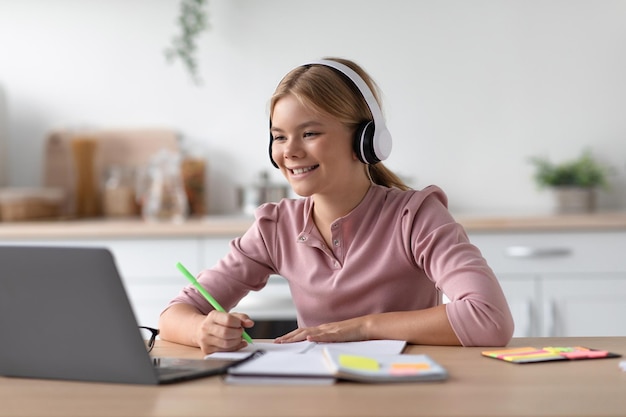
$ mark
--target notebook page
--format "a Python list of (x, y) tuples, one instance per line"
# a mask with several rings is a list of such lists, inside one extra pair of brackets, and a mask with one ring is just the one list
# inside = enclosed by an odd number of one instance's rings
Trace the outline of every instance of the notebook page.
[(301, 353), (315, 352), (322, 353), (325, 346), (331, 346), (335, 348), (357, 354), (400, 354), (406, 345), (406, 341), (396, 340), (369, 340), (367, 341), (326, 343), (320, 343), (305, 341), (279, 344), (271, 342), (261, 342), (255, 343), (235, 352), (218, 352), (207, 355), (204, 359), (240, 359), (249, 356), (253, 351), (262, 350), (266, 352), (278, 352)]

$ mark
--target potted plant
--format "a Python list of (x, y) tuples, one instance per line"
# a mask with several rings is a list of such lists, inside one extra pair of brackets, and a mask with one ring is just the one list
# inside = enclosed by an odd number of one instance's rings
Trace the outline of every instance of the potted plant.
[(577, 159), (566, 161), (559, 164), (554, 164), (546, 158), (538, 157), (529, 158), (536, 168), (534, 179), (541, 188), (549, 187), (553, 189), (557, 200), (557, 208), (559, 212), (570, 213), (591, 212), (595, 210), (596, 200), (595, 192), (597, 188), (608, 186), (608, 176), (610, 172), (610, 168), (596, 161), (588, 149), (583, 151)]

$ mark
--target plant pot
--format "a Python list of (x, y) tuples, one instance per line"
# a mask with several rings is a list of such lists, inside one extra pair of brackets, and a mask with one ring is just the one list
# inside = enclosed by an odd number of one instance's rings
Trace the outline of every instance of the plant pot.
[(565, 186), (563, 187), (555, 187), (553, 190), (557, 204), (556, 208), (558, 213), (589, 213), (595, 211), (595, 189), (591, 188), (571, 186)]

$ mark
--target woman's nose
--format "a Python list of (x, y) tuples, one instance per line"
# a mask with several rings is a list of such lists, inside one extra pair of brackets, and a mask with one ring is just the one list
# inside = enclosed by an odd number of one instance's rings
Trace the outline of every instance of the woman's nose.
[(299, 140), (289, 138), (291, 139), (286, 140), (284, 144), (283, 151), (283, 157), (286, 159), (300, 158), (303, 154), (303, 149)]

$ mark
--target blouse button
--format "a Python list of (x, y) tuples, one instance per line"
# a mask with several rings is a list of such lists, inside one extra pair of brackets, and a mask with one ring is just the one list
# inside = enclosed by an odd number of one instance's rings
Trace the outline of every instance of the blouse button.
[(334, 246), (339, 246), (339, 240), (337, 239), (336, 238), (333, 242)]
[(305, 236), (300, 236), (299, 240), (302, 241), (306, 241), (307, 239), (307, 237)]

